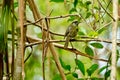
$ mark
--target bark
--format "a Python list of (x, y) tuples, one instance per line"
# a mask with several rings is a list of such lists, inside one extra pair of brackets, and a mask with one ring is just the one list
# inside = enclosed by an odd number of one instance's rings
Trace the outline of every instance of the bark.
[(18, 5), (19, 9), (19, 21), (18, 34), (18, 45), (16, 57), (15, 62), (15, 67), (14, 71), (13, 80), (22, 80), (20, 79), (24, 80), (24, 44), (25, 44), (24, 40), (25, 42), (24, 37), (24, 0), (19, 0), (19, 7)]
[(113, 16), (115, 20), (114, 22), (113, 20), (112, 34), (112, 53), (111, 60), (112, 58), (111, 65), (111, 80), (117, 80), (116, 75), (116, 54), (117, 44), (116, 40), (117, 42), (116, 38), (117, 40), (117, 33), (118, 19), (118, 0), (113, 0)]

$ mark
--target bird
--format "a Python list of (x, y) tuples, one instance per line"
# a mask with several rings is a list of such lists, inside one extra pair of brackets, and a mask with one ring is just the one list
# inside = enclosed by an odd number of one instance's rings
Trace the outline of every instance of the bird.
[[(67, 48), (70, 40), (73, 39), (74, 39), (74, 38), (77, 34), (78, 30), (78, 26), (79, 22), (77, 21), (73, 21), (68, 27), (66, 30), (64, 37), (66, 40), (64, 46), (64, 48)], [(73, 47), (71, 43), (72, 49)]]

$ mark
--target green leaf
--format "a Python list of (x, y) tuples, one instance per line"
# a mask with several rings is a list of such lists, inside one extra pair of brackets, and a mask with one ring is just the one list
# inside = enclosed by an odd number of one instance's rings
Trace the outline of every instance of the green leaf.
[(71, 66), (70, 65), (66, 65), (65, 68), (65, 69), (70, 71), (71, 70)]
[(100, 43), (94, 42), (96, 43), (93, 43), (89, 44), (96, 48), (103, 48), (103, 45)]
[(85, 35), (85, 33), (81, 31), (79, 31), (78, 34), (81, 35)]
[(74, 7), (76, 7), (78, 3), (78, 0), (74, 0)]
[(64, 0), (50, 0), (50, 2), (64, 2)]
[(83, 1), (79, 1), (79, 4), (81, 7), (85, 7), (83, 3)]
[(87, 68), (87, 72), (90, 77), (94, 72), (94, 71), (98, 69), (98, 64), (93, 64), (88, 70)]
[(104, 80), (104, 78), (102, 78), (92, 77), (91, 80)]
[(61, 76), (59, 75), (61, 74), (56, 74), (54, 75), (52, 80), (62, 80)]
[(72, 8), (69, 12), (71, 15), (72, 13), (78, 11), (74, 8)]
[(102, 28), (97, 31), (98, 33), (99, 34), (100, 34), (108, 28), (104, 27)]
[(89, 18), (92, 14), (89, 12), (88, 11), (85, 18)]
[(18, 2), (15, 2), (14, 4), (14, 8), (18, 7)]
[(117, 59), (116, 60), (118, 61), (120, 56), (119, 55), (119, 50), (116, 50), (117, 55)]
[(111, 70), (107, 70), (109, 71), (105, 72), (105, 75), (104, 75), (106, 79), (110, 76)]
[(87, 6), (89, 6), (91, 3), (91, 1), (86, 1), (85, 4)]
[(78, 74), (73, 72), (72, 75), (76, 78), (78, 78)]
[(68, 21), (72, 21), (76, 19), (75, 16), (70, 16), (70, 19), (69, 17)]
[(70, 65), (66, 65), (62, 60), (63, 59), (59, 58), (61, 65), (65, 70), (69, 70), (70, 71), (71, 70), (71, 66)]
[(99, 69), (98, 74), (100, 74), (103, 70), (107, 68), (109, 66), (103, 66), (103, 67)]
[(92, 49), (88, 46), (86, 46), (85, 51), (88, 55), (93, 56), (94, 56), (94, 53)]
[(76, 64), (81, 72), (82, 72), (83, 75), (85, 75), (85, 69), (84, 65), (80, 60), (76, 59), (75, 60)]
[[(71, 15), (72, 13), (78, 11), (74, 8), (72, 8), (69, 12)], [(72, 15), (72, 17), (73, 17), (73, 16)]]
[(80, 79), (76, 79), (79, 80), (86, 80), (83, 78), (78, 78)]

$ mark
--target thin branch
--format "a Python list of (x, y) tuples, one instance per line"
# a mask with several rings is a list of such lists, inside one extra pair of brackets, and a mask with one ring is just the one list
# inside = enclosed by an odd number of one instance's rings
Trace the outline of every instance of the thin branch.
[[(66, 49), (63, 47), (65, 46), (60, 44), (54, 43), (53, 43), (55, 46), (59, 48), (67, 50), (74, 53), (78, 55), (84, 56), (89, 58), (92, 59), (103, 61), (107, 62), (107, 60), (101, 59), (99, 59), (95, 57), (93, 57), (81, 52), (76, 49), (70, 48), (66, 48)], [(26, 47), (29, 46), (33, 45), (31, 46), (35, 45), (40, 44), (42, 44), (42, 40), (41, 38), (39, 42), (32, 43), (28, 45), (26, 45)], [(51, 39), (50, 42), (52, 41)], [(65, 41), (65, 40), (64, 39), (64, 41)]]
[[(73, 42), (85, 42), (96, 41), (108, 43), (113, 43), (111, 42), (113, 41), (109, 40), (105, 39), (107, 40), (95, 38), (89, 38), (85, 37), (87, 38), (83, 37), (86, 39), (73, 40), (70, 41)], [(33, 46), (34, 45), (41, 44), (42, 43), (42, 39), (37, 39), (37, 41), (33, 43), (33, 42), (29, 44), (26, 45), (26, 47)], [(49, 40), (49, 43), (56, 43), (61, 42), (65, 42), (65, 40)], [(120, 41), (117, 41), (117, 45), (120, 45)], [(46, 42), (45, 40), (44, 42)]]
[(102, 5), (100, 1), (98, 0), (97, 0), (100, 5), (103, 9), (113, 20), (114, 21), (115, 21), (114, 17), (108, 12), (107, 11)]
[[(54, 35), (63, 36), (65, 35), (61, 34), (55, 33), (49, 30), (49, 33)], [(39, 25), (30, 21), (28, 21), (29, 23), (39, 27), (42, 28), (42, 25)], [(47, 31), (48, 30), (44, 28), (43, 30)], [(25, 23), (25, 25), (26, 25), (26, 24)]]
[(29, 25), (37, 23), (46, 18), (49, 19), (55, 19), (64, 18), (72, 16), (75, 16), (80, 17), (80, 15), (76, 14), (67, 14), (69, 15), (64, 15), (51, 17), (47, 17), (41, 18), (37, 20), (34, 22), (30, 23), (26, 23), (25, 25)]
[[(30, 26), (31, 24), (39, 27), (42, 28), (42, 25), (39, 25), (33, 22), (29, 21), (26, 21), (30, 23), (28, 23)], [(65, 35), (63, 34), (55, 33), (49, 30), (49, 33), (54, 35), (63, 36)], [(109, 22), (109, 23), (103, 25), (103, 27), (105, 27), (111, 24), (113, 22)], [(48, 30), (44, 28), (43, 30), (47, 31)], [(26, 25), (27, 25), (27, 23), (25, 24)], [(87, 23), (86, 22), (86, 24), (87, 24)]]
[(108, 62), (108, 60), (103, 59), (99, 59), (95, 57), (89, 55), (85, 53), (80, 52), (79, 50), (73, 48), (69, 48), (68, 46), (68, 48), (64, 48), (64, 46), (59, 44), (54, 43), (54, 44), (56, 47), (64, 49), (74, 53), (77, 55), (79, 55), (90, 58), (91, 59), (93, 59), (101, 61)]

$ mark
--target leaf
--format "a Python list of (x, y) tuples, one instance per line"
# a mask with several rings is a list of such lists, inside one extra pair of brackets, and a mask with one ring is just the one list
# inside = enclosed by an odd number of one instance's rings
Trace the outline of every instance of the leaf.
[(74, 0), (74, 7), (76, 7), (78, 3), (78, 0)]
[(18, 2), (15, 2), (14, 4), (14, 8), (18, 7)]
[(58, 2), (56, 3), (60, 2), (64, 2), (64, 0), (50, 0), (50, 2)]
[(75, 8), (72, 8), (69, 12), (70, 14), (77, 11)]
[(59, 58), (61, 65), (65, 70), (69, 70), (70, 71), (71, 70), (71, 66), (70, 65), (66, 65), (62, 60), (63, 59)]
[(86, 46), (85, 51), (88, 55), (93, 56), (94, 56), (94, 53), (92, 49), (88, 46)]
[(87, 6), (89, 6), (91, 3), (91, 1), (86, 1), (85, 4)]
[(98, 74), (100, 74), (103, 70), (107, 68), (109, 66), (103, 66), (103, 67), (99, 69)]
[(71, 74), (76, 78), (78, 78), (78, 74), (74, 72)]
[(85, 4), (87, 11), (89, 10), (89, 6), (91, 3), (91, 1), (86, 1)]
[(56, 74), (54, 75), (52, 80), (62, 80), (60, 74)]
[(89, 13), (88, 11), (85, 18), (89, 18), (91, 15), (90, 11)]
[(108, 28), (104, 27), (102, 28), (97, 31), (98, 33), (99, 34), (100, 34)]
[(88, 70), (87, 68), (87, 72), (90, 77), (94, 72), (94, 71), (98, 69), (98, 64), (93, 64)]
[(112, 70), (107, 70), (109, 71), (105, 72), (105, 76), (104, 74), (106, 80), (110, 75), (111, 71)]
[(85, 35), (85, 33), (81, 31), (79, 31), (78, 34), (81, 35)]
[(104, 80), (104, 78), (92, 77), (91, 80)]
[(71, 66), (70, 65), (66, 65), (65, 68), (65, 69), (70, 71), (71, 70)]
[(96, 48), (103, 48), (103, 45), (100, 43), (94, 42), (96, 43), (93, 43), (89, 44)]
[(120, 56), (119, 55), (119, 50), (116, 50), (117, 58), (116, 60), (118, 61)]
[(85, 75), (85, 69), (84, 65), (80, 60), (76, 59), (75, 60), (76, 64), (81, 72), (82, 72), (83, 75)]
[(78, 78), (80, 79), (76, 79), (79, 80), (86, 80), (83, 78)]
[(79, 5), (82, 7), (84, 7), (83, 1), (79, 1)]

